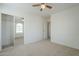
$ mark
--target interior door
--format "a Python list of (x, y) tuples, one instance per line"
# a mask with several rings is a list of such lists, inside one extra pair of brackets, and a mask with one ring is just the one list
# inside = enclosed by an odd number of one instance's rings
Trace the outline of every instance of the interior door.
[(15, 45), (14, 44), (14, 38), (15, 40), (14, 35), (14, 17), (12, 15), (2, 14), (1, 15), (2, 19), (1, 17), (1, 35), (2, 39), (1, 37), (2, 44), (2, 48), (6, 48), (7, 47)]

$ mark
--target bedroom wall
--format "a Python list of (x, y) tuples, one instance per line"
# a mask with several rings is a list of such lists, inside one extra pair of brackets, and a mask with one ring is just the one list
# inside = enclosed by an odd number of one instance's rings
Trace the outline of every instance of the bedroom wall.
[(29, 15), (28, 14), (27, 19), (24, 20), (25, 22), (24, 21), (25, 25), (24, 23), (25, 28), (24, 26), (25, 30), (24, 32), (25, 38), (25, 42), (24, 40), (25, 44), (27, 41), (28, 43), (31, 42), (31, 43), (34, 42), (38, 41), (43, 39), (43, 21), (44, 21), (42, 17), (38, 15)]
[[(24, 19), (24, 42), (25, 44), (30, 43), (36, 42), (37, 41), (45, 39), (44, 38), (44, 33), (43, 35), (44, 26), (43, 28), (44, 24), (43, 24), (45, 20), (44, 19), (41, 15), (35, 14), (29, 13), (31, 14), (23, 12), (18, 10), (19, 11), (15, 10), (11, 10), (3, 8), (1, 11), (2, 13), (9, 14), (14, 16), (23, 17)], [(8, 6), (7, 8), (9, 8)]]
[(66, 10), (59, 12), (55, 14), (52, 14), (51, 19), (51, 41), (57, 43), (57, 44), (61, 44), (66, 46), (74, 48), (79, 49), (79, 6), (75, 6), (77, 7), (70, 8)]

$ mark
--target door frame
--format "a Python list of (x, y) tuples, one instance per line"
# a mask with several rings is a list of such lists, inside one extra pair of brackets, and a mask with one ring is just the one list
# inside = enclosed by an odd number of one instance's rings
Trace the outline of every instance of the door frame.
[[(1, 16), (2, 14), (6, 14), (11, 16), (13, 16), (13, 20), (14, 20), (14, 41), (13, 41), (13, 48), (15, 43), (15, 16), (14, 15), (11, 15), (6, 13), (2, 13), (2, 12), (0, 12), (0, 51), (2, 51), (2, 37), (1, 37), (1, 32), (2, 30), (1, 30), (2, 24), (1, 24), (2, 17)], [(23, 36), (24, 36), (24, 25), (23, 25)], [(23, 44), (24, 44), (24, 41), (23, 41)], [(24, 17), (22, 17), (24, 19)], [(23, 39), (24, 40), (24, 39)]]

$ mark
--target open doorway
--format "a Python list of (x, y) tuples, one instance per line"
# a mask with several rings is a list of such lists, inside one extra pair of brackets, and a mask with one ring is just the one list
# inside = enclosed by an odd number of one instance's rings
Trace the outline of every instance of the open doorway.
[(51, 37), (51, 34), (50, 36), (51, 33), (50, 34), (51, 29), (50, 21), (48, 21), (47, 24), (47, 37), (49, 41)]
[(15, 17), (15, 39), (14, 44), (15, 48), (17, 46), (19, 46), (24, 44), (24, 18), (20, 17)]

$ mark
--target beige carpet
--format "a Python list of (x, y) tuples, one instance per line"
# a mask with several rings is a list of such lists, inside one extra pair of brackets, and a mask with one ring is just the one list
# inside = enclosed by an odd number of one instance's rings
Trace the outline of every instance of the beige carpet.
[(15, 38), (15, 41), (14, 46), (16, 46), (16, 47), (24, 44), (24, 38), (22, 37), (18, 38)]
[(1, 52), (0, 51), (0, 55), (5, 56), (72, 56), (73, 54), (73, 56), (77, 55), (75, 56), (79, 55), (79, 50), (67, 47), (63, 46), (58, 44), (52, 43), (48, 40), (41, 40), (41, 41), (34, 43), (29, 44), (27, 45), (23, 45), (16, 47), (12, 48), (14, 47), (12, 47), (5, 49)]

